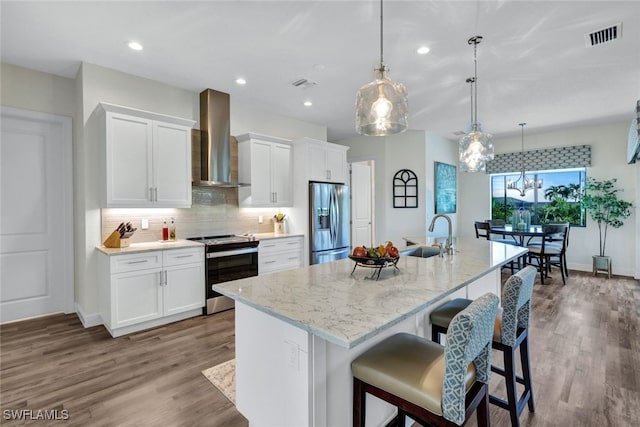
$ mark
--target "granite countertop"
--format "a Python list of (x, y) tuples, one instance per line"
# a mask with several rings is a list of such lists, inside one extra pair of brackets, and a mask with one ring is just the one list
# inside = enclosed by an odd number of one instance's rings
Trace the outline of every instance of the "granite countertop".
[(526, 253), (525, 248), (474, 238), (457, 238), (456, 243), (456, 254), (451, 256), (424, 258), (401, 256), (397, 265), (399, 271), (390, 266), (383, 269), (378, 280), (371, 279), (374, 269), (358, 266), (352, 276), (354, 261), (347, 259), (223, 283), (215, 286), (216, 291), (305, 330), (342, 347), (351, 348), (413, 314), (418, 312), (487, 273)]
[(108, 248), (104, 246), (96, 246), (96, 249), (107, 255), (117, 255), (149, 251), (172, 249), (178, 249), (194, 247), (204, 247), (203, 243), (186, 240), (176, 240), (174, 241), (158, 241), (150, 242), (132, 243), (129, 247), (123, 248)]
[(269, 233), (258, 233), (254, 234), (255, 237), (257, 241), (264, 240), (275, 239), (293, 237), (301, 237), (305, 235), (301, 233), (297, 233), (289, 234), (290, 233), (282, 234), (278, 234), (271, 232)]

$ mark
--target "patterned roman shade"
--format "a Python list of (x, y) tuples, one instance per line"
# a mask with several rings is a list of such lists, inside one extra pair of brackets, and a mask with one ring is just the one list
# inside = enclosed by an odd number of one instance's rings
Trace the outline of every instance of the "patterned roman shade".
[[(524, 151), (524, 165), (526, 171), (533, 171), (587, 167), (591, 166), (591, 145), (579, 145), (577, 146), (556, 147), (554, 148), (528, 151)], [(501, 173), (519, 172), (521, 168), (521, 152), (510, 152), (512, 153), (495, 154), (495, 158), (487, 163), (486, 174)]]

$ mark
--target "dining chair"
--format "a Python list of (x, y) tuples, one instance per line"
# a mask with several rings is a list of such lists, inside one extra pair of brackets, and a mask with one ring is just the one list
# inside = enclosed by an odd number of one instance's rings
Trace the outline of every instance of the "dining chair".
[[(532, 384), (528, 338), (528, 327), (530, 323), (532, 293), (536, 275), (536, 269), (530, 265), (510, 277), (504, 284), (502, 295), (502, 309), (498, 309), (494, 325), (494, 333), (492, 343), (492, 348), (503, 352), (504, 369), (494, 366), (490, 367), (492, 371), (504, 377), (507, 394), (507, 401), (491, 395), (489, 399), (491, 403), (509, 411), (512, 427), (519, 427), (519, 417), (526, 404), (531, 412), (535, 412)], [(433, 310), (430, 316), (432, 327), (432, 341), (440, 343), (440, 334), (447, 334), (447, 346), (449, 342), (449, 332), (452, 318), (459, 312), (472, 304), (471, 300), (458, 298), (448, 302)], [(519, 346), (522, 371), (522, 377), (517, 376), (515, 358)], [(517, 383), (523, 384), (524, 392), (518, 398)]]
[(542, 224), (543, 235), (540, 242), (533, 242), (526, 245), (529, 251), (527, 255), (529, 265), (534, 258), (540, 274), (541, 284), (544, 284), (544, 280), (548, 275), (552, 266), (560, 267), (563, 285), (566, 285), (567, 270), (566, 261), (566, 249), (568, 241), (568, 231), (570, 227), (570, 223), (562, 223), (558, 224)]
[[(491, 225), (488, 219), (487, 221), (475, 221), (474, 225), (476, 236), (476, 238), (485, 238), (489, 240), (511, 245), (515, 245), (518, 243), (512, 239), (500, 239), (492, 238), (491, 234)], [(517, 261), (517, 267), (515, 266), (516, 261), (512, 261), (502, 267), (504, 268), (510, 268), (511, 274), (514, 274), (516, 267), (520, 269), (521, 261), (519, 258)]]
[(404, 427), (406, 415), (423, 425), (454, 427), (466, 423), (475, 410), (478, 426), (490, 426), (488, 386), (491, 368), (491, 344), (494, 322), (499, 300), (496, 295), (487, 292), (451, 319), (446, 347), (419, 336), (406, 333), (395, 334), (370, 348), (355, 359), (351, 365), (353, 377), (353, 427), (364, 427), (366, 411), (366, 393), (370, 394), (398, 407), (398, 414), (394, 423), (386, 424)]
[(474, 223), (476, 238), (485, 238), (486, 240), (490, 240), (490, 226), (488, 222), (476, 221)]

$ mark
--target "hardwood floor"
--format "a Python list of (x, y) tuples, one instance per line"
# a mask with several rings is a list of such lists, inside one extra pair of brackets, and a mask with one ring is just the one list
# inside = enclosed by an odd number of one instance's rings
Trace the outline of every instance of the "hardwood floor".
[[(200, 371), (234, 357), (234, 311), (229, 311), (212, 316), (195, 318), (113, 340), (103, 327), (84, 329), (75, 315), (59, 315), (0, 325), (0, 405), (3, 425), (128, 426), (247, 426), (247, 422), (227, 399), (204, 378)], [(558, 278), (535, 286), (533, 301), (533, 322), (530, 333), (533, 382), (536, 412), (531, 414), (525, 409), (520, 418), (521, 426), (622, 426), (640, 426), (640, 283), (634, 279), (617, 277), (608, 280), (601, 275), (597, 279), (586, 273), (572, 272), (565, 287)], [(57, 421), (7, 421), (5, 411), (22, 409), (50, 409), (67, 410), (69, 419)], [(492, 426), (509, 426), (509, 419), (506, 411), (491, 405)], [(492, 375), (491, 393), (504, 397), (499, 376)], [(476, 426), (474, 419), (467, 425)]]

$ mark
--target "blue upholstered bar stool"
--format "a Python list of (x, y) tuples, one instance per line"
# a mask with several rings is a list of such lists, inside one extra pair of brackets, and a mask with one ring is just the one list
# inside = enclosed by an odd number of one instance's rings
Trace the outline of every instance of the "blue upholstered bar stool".
[[(536, 268), (529, 265), (509, 278), (504, 285), (502, 302), (503, 308), (499, 309), (495, 321), (492, 348), (503, 352), (504, 362), (504, 370), (492, 365), (491, 370), (503, 376), (505, 380), (508, 400), (506, 401), (490, 395), (490, 402), (509, 411), (512, 427), (519, 427), (519, 417), (525, 405), (528, 405), (529, 411), (534, 412), (534, 401), (532, 387), (528, 341), (528, 327), (530, 322), (531, 300), (533, 287), (536, 275)], [(458, 298), (450, 301), (433, 311), (430, 316), (432, 327), (432, 341), (440, 343), (440, 334), (447, 333), (447, 347), (449, 339), (448, 329), (456, 314), (472, 304), (471, 300)], [(520, 356), (523, 373), (522, 377), (517, 377), (514, 357), (518, 346), (520, 350)], [(524, 388), (522, 395), (517, 399), (516, 382), (523, 384)]]
[(493, 325), (499, 301), (497, 295), (486, 293), (452, 318), (446, 347), (415, 335), (404, 333), (396, 334), (373, 346), (354, 360), (351, 365), (354, 383), (353, 400), (353, 426), (363, 427), (365, 423), (365, 400), (368, 393), (394, 405), (399, 409), (394, 425), (404, 427), (406, 415), (423, 425), (452, 426), (463, 425), (476, 409), (478, 426), (489, 426), (488, 384), (490, 373)]

